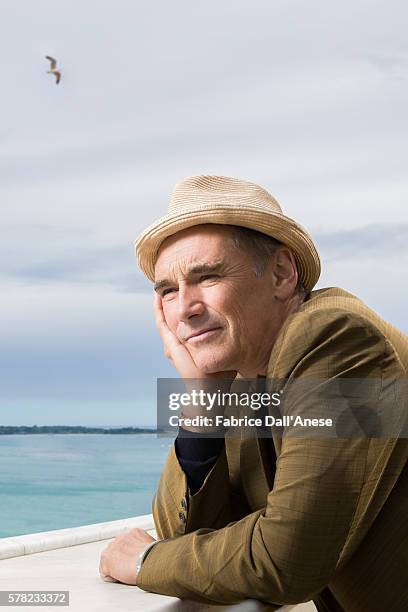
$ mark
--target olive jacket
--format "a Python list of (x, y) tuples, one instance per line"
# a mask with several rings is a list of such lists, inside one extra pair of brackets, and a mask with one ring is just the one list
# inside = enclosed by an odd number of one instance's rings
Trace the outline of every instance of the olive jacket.
[[(230, 604), (251, 598), (264, 602), (266, 609), (313, 600), (319, 611), (373, 612), (380, 611), (406, 612), (408, 605), (408, 440), (403, 437), (351, 437), (311, 438), (273, 434), (270, 438), (253, 436), (241, 438), (227, 434), (225, 446), (199, 491), (191, 495), (173, 445), (168, 455), (153, 504), (153, 515), (160, 542), (151, 549), (137, 577), (137, 586), (149, 591), (207, 603)], [(361, 300), (338, 287), (314, 291), (298, 310), (285, 321), (272, 350), (266, 380), (282, 380), (306, 377), (312, 380), (332, 380), (343, 376), (359, 379), (374, 378), (388, 385), (389, 381), (406, 382), (408, 369), (408, 338), (369, 309)], [(406, 412), (406, 396), (398, 397), (398, 409)]]

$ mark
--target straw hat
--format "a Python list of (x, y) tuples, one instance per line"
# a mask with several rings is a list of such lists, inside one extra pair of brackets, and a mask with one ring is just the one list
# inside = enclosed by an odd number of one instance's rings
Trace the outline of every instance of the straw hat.
[(320, 273), (320, 259), (316, 248), (310, 236), (298, 223), (283, 214), (277, 201), (265, 190), (256, 184), (228, 177), (199, 175), (186, 178), (177, 184), (172, 195), (168, 213), (147, 228), (138, 238), (135, 245), (136, 254), (140, 268), (150, 280), (154, 283), (154, 269), (159, 247), (166, 238), (184, 229), (201, 224), (226, 224), (251, 228), (279, 240), (292, 250), (296, 259), (299, 276), (307, 290), (311, 290), (318, 280)]

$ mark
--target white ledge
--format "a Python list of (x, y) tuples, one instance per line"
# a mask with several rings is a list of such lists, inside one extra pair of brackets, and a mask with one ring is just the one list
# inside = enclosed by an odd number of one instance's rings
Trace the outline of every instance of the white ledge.
[[(102, 550), (108, 545), (108, 541), (124, 531), (136, 527), (146, 530), (156, 537), (152, 514), (120, 520), (95, 524), (85, 526), (0, 539), (0, 557), (1, 561), (0, 590), (15, 591), (23, 590), (27, 591), (38, 590), (69, 591), (69, 609), (73, 612), (149, 611), (200, 612), (208, 611), (261, 612), (270, 608), (255, 600), (248, 600), (236, 605), (223, 606), (183, 601), (177, 598), (146, 592), (137, 587), (118, 583), (110, 583), (102, 581), (99, 575), (99, 561)], [(312, 601), (304, 604), (279, 608), (280, 612), (317, 612)]]
[(137, 527), (146, 530), (150, 530), (154, 529), (153, 516), (150, 514), (125, 519), (77, 527), (30, 534), (0, 539), (0, 559), (4, 559), (78, 545), (97, 541), (110, 539), (127, 530)]

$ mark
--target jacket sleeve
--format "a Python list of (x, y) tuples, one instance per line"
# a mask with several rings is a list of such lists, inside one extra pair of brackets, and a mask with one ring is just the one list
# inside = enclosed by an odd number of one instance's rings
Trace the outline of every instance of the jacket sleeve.
[[(223, 509), (228, 500), (227, 472), (224, 454), (220, 457), (203, 486), (199, 509), (193, 503), (188, 512), (186, 527), (178, 524), (177, 517), (180, 500), (186, 493), (186, 482), (172, 453), (164, 471), (176, 489), (167, 492), (164, 511), (162, 507), (164, 482), (161, 496), (156, 497), (155, 512), (169, 539), (156, 545), (143, 565), (137, 579), (137, 586), (145, 590), (207, 603), (230, 604), (253, 598), (275, 605), (292, 604), (310, 600), (329, 583), (349, 538), (364, 483), (371, 478), (373, 491), (379, 476), (365, 473), (370, 438), (323, 438), (317, 439), (283, 436), (281, 452), (278, 458), (274, 484), (265, 501), (265, 507), (227, 525), (229, 511)], [(343, 375), (356, 377), (381, 376), (392, 358), (383, 336), (359, 317), (346, 313), (341, 316), (337, 313), (315, 326), (307, 320), (308, 335), (303, 352), (299, 355), (293, 371), (298, 367), (299, 375), (320, 378), (323, 370), (328, 380)], [(294, 336), (287, 337), (287, 349), (300, 340)], [(321, 383), (316, 397), (321, 398)], [(313, 394), (309, 393), (308, 401), (313, 401)], [(390, 441), (383, 439), (384, 449)], [(173, 469), (179, 477), (172, 476)], [(194, 519), (190, 523), (190, 511)]]

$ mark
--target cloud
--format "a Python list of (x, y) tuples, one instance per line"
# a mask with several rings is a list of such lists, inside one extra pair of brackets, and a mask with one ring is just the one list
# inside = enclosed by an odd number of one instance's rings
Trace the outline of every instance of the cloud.
[(97, 284), (111, 287), (118, 291), (141, 292), (152, 293), (151, 285), (137, 267), (133, 244), (126, 241), (117, 245), (102, 243), (94, 232), (86, 229), (72, 230), (63, 226), (38, 225), (9, 226), (0, 249), (0, 257), (7, 264), (3, 266), (1, 275), (5, 280), (9, 279), (30, 287), (37, 285), (57, 283), (61, 284), (74, 283), (89, 285)]
[(408, 79), (408, 49), (401, 48), (399, 52), (382, 51), (372, 50), (362, 54), (360, 60), (365, 61), (379, 71), (380, 74), (386, 78), (397, 81), (404, 81)]
[[(69, 247), (69, 232), (65, 233), (62, 228), (35, 226), (30, 231), (37, 234), (37, 242), (41, 242), (42, 249), (30, 255), (25, 249), (12, 256), (3, 245), (1, 252), (4, 261), (9, 261), (5, 276), (29, 285), (45, 283), (81, 283), (89, 285), (98, 284), (111, 287), (115, 290), (137, 293), (152, 293), (152, 285), (137, 267), (132, 245), (124, 244), (115, 246), (91, 245), (93, 237), (90, 232), (82, 232), (88, 243)], [(408, 253), (408, 224), (390, 224), (373, 224), (348, 230), (315, 234), (314, 237), (324, 265), (331, 261), (342, 260), (369, 259), (374, 262), (380, 256), (382, 260), (398, 258), (404, 253)], [(61, 243), (57, 242), (60, 235), (66, 239)]]
[(137, 269), (136, 260), (128, 244), (121, 247), (109, 248), (78, 249), (72, 254), (60, 255), (51, 259), (30, 263), (15, 265), (8, 270), (8, 276), (29, 285), (54, 282), (55, 283), (83, 283), (88, 285), (95, 284), (108, 285), (120, 291), (129, 291), (135, 293), (152, 291), (151, 285)]
[[(140, 397), (165, 365), (151, 315), (151, 287), (137, 267), (132, 245), (140, 230), (165, 213), (174, 182), (187, 175), (206, 173), (240, 177), (259, 183), (277, 197), (285, 213), (301, 222), (315, 237), (323, 259), (322, 285), (343, 285), (393, 321), (406, 326), (406, 290), (401, 281), (406, 261), (408, 184), (405, 165), (406, 136), (403, 130), (408, 102), (406, 28), (407, 4), (402, 0), (374, 4), (368, 0), (351, 0), (335, 7), (322, 0), (309, 5), (300, 0), (254, 0), (249, 10), (247, 0), (235, 0), (234, 7), (212, 0), (203, 5), (186, 0), (175, 3), (123, 0), (120, 12), (109, 2), (102, 0), (96, 12), (90, 3), (78, 4), (62, 0), (57, 14), (52, 0), (26, 4), (24, 19), (12, 0), (5, 0), (1, 15), (7, 24), (0, 41), (2, 53), (2, 108), (8, 124), (0, 132), (2, 235), (0, 245), (2, 294), (0, 323), (2, 338), (3, 387), (16, 402), (20, 389), (39, 403), (48, 391), (61, 398), (120, 397), (124, 401), (132, 395), (136, 379)], [(44, 54), (56, 56), (64, 71), (60, 87), (49, 81)], [(92, 69), (84, 70), (84, 56)]]
[(374, 261), (378, 258), (385, 260), (395, 258), (399, 258), (404, 254), (408, 254), (408, 223), (398, 224), (387, 223), (389, 224), (372, 224), (358, 228), (322, 234), (318, 234), (315, 238), (317, 243), (323, 260), (328, 261), (339, 260), (355, 260), (358, 258), (370, 259)]

